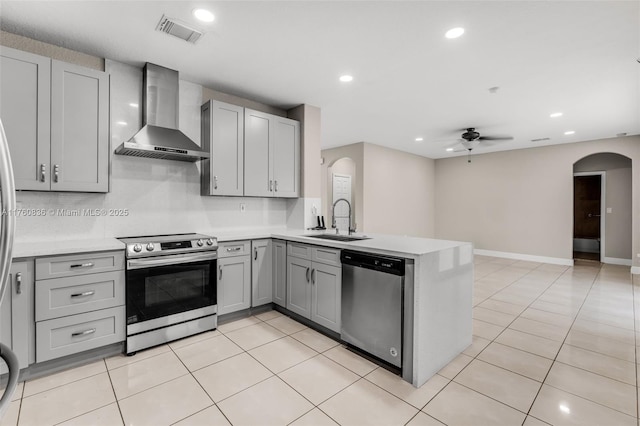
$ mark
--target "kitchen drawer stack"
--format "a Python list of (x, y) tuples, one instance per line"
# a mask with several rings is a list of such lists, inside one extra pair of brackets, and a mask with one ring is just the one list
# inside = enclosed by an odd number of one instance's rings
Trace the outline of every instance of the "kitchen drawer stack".
[(125, 286), (124, 253), (120, 251), (107, 252), (39, 258), (35, 261), (36, 362), (41, 362), (123, 341), (125, 337)]

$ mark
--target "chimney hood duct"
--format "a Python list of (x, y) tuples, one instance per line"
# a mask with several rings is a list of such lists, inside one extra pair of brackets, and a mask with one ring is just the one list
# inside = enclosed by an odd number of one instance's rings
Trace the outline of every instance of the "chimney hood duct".
[(210, 154), (204, 151), (194, 142), (178, 129), (179, 106), (178, 102), (179, 94), (179, 85), (178, 72), (148, 62), (143, 69), (143, 103), (142, 107), (143, 127), (133, 137), (116, 148), (115, 154), (193, 162), (209, 158)]

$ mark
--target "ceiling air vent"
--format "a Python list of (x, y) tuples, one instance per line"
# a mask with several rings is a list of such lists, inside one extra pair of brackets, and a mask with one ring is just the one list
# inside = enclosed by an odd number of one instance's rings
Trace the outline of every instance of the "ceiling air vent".
[(544, 138), (533, 139), (530, 141), (535, 142), (547, 141), (551, 139), (547, 137), (546, 137)]
[(163, 32), (181, 39), (194, 44), (199, 40), (203, 33), (184, 24), (175, 19), (163, 15), (156, 28), (157, 31)]

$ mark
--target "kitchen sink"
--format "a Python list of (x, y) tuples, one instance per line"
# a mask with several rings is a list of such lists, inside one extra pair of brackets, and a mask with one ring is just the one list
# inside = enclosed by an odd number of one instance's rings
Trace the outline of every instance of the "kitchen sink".
[(321, 234), (317, 235), (303, 235), (306, 237), (324, 239), (344, 242), (348, 242), (364, 240), (370, 239), (369, 237), (349, 236), (345, 235), (333, 234)]

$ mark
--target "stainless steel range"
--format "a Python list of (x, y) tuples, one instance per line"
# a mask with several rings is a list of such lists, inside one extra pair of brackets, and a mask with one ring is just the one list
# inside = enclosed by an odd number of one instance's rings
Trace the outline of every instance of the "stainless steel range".
[(131, 354), (139, 350), (205, 331), (217, 328), (216, 273), (218, 244), (216, 238), (199, 234), (177, 234), (152, 236), (120, 238), (126, 245), (126, 302), (127, 330), (126, 353)]

